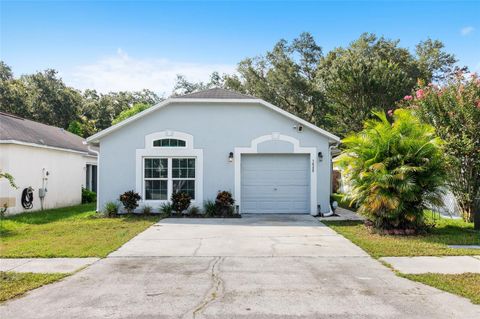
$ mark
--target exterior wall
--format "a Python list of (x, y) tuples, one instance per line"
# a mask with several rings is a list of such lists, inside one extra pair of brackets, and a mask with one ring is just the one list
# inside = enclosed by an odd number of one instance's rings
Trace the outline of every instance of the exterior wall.
[[(96, 163), (96, 158), (72, 152), (56, 150), (45, 148), (11, 144), (0, 144), (0, 166), (2, 170), (11, 174), (15, 179), (18, 189), (11, 188), (5, 179), (0, 180), (0, 198), (15, 198), (15, 206), (8, 209), (6, 214), (13, 214), (28, 211), (35, 211), (41, 209), (40, 200), (38, 194), (38, 190), (42, 187), (43, 167), (50, 173), (46, 185), (47, 191), (44, 202), (44, 209), (69, 206), (81, 203), (81, 187), (85, 185), (86, 179), (86, 163), (92, 164)], [(33, 208), (29, 210), (25, 210), (21, 204), (21, 196), (23, 189), (32, 186), (34, 190), (34, 197)]]
[[(299, 139), (301, 147), (313, 147), (317, 153), (322, 151), (324, 158), (322, 162), (315, 160), (317, 179), (317, 202), (322, 206), (322, 212), (326, 212), (329, 206), (330, 178), (329, 147), (327, 138), (320, 134), (306, 127), (300, 132), (293, 128), (296, 122), (259, 104), (209, 103), (175, 103), (166, 106), (136, 121), (132, 122), (101, 139), (100, 143), (99, 178), (99, 209), (103, 208), (106, 202), (118, 200), (119, 194), (136, 188), (136, 149), (145, 149), (145, 135), (168, 130), (187, 133), (193, 135), (193, 149), (203, 149), (203, 200), (214, 199), (219, 190), (235, 191), (235, 165), (228, 160), (229, 153), (240, 147), (250, 147), (253, 140), (261, 136), (277, 133)], [(258, 147), (258, 152), (281, 153), (288, 153), (292, 151), (291, 144), (280, 141), (272, 141)]]

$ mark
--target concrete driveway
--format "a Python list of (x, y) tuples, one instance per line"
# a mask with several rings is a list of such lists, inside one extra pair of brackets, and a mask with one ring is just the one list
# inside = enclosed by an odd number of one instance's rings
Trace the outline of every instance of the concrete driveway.
[(480, 318), (480, 307), (473, 305), (467, 300), (399, 277), (350, 242), (310, 216), (246, 216), (241, 219), (167, 219), (153, 226), (133, 239), (115, 252), (84, 270), (60, 282), (34, 290), (26, 296), (3, 304), (0, 308), (0, 318), (243, 318), (476, 318)]

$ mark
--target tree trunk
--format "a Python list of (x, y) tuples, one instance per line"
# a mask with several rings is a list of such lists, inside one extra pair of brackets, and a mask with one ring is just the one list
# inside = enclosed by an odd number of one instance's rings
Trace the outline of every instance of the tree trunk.
[(475, 198), (473, 207), (474, 205), (472, 212), (473, 212), (474, 228), (476, 230), (480, 230), (480, 198)]

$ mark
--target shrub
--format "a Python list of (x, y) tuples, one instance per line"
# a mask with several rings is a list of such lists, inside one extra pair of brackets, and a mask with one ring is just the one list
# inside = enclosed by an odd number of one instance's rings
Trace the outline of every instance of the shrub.
[(162, 203), (160, 207), (160, 212), (165, 215), (167, 216), (171, 216), (173, 211), (173, 206), (169, 203)]
[(196, 206), (191, 206), (188, 210), (188, 215), (191, 217), (198, 217), (200, 214), (200, 209)]
[(91, 203), (96, 202), (96, 193), (88, 189), (82, 187), (82, 203)]
[(205, 217), (214, 217), (216, 214), (216, 207), (215, 202), (211, 200), (206, 200), (208, 201), (205, 201), (203, 206)]
[(351, 200), (359, 206), (358, 212), (368, 218), (376, 229), (416, 229), (424, 227), (423, 210), (432, 205), (439, 205), (441, 201), (441, 188), (445, 183), (445, 170), (441, 139), (436, 137), (434, 128), (427, 124), (422, 123), (410, 110), (398, 109), (393, 114), (393, 125), (388, 121), (384, 113), (375, 113), (379, 120), (370, 120), (366, 122), (364, 130), (356, 134), (351, 135), (342, 141), (346, 148), (342, 154), (339, 161), (352, 188), (351, 194), (347, 194), (347, 200)]
[(119, 206), (118, 203), (114, 202), (107, 202), (105, 205), (104, 210), (104, 214), (108, 217), (113, 217), (117, 215)]
[(119, 199), (122, 203), (128, 214), (129, 213), (133, 213), (134, 210), (138, 207), (138, 203), (141, 199), (141, 196), (137, 193), (135, 191), (131, 190), (126, 192), (121, 195)]
[(148, 205), (144, 205), (142, 208), (142, 213), (145, 215), (150, 215), (152, 212), (152, 207)]
[(216, 213), (220, 216), (230, 216), (234, 214), (234, 209), (233, 205), (235, 201), (233, 198), (231, 193), (227, 191), (222, 191), (217, 194), (217, 196), (215, 201)]
[(187, 210), (190, 205), (191, 201), (191, 198), (189, 194), (185, 192), (176, 192), (172, 193), (171, 198), (173, 210), (177, 212), (178, 213), (182, 213), (186, 210)]

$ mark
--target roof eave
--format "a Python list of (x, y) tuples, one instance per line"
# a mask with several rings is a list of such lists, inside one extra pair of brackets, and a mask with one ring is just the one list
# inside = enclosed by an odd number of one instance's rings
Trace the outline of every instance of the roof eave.
[(172, 103), (247, 103), (256, 103), (261, 104), (285, 116), (290, 118), (307, 127), (325, 136), (331, 141), (340, 142), (340, 138), (335, 135), (312, 124), (276, 106), (261, 99), (234, 99), (212, 98), (169, 98), (143, 111), (114, 125), (91, 136), (86, 139), (86, 144), (98, 145), (101, 138), (134, 121)]

